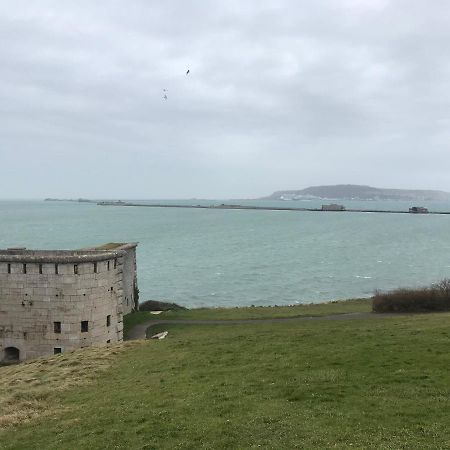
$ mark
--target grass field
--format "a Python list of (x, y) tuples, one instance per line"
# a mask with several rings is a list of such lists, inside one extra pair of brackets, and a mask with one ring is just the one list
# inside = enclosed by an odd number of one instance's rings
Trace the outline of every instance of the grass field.
[(169, 311), (165, 311), (158, 315), (153, 315), (146, 311), (133, 313), (126, 316), (124, 322), (124, 331), (126, 335), (131, 327), (137, 324), (145, 322), (149, 320), (169, 320), (173, 319), (194, 320), (226, 320), (251, 319), (280, 318), (310, 316), (320, 316), (349, 313), (354, 312), (369, 312), (372, 308), (372, 304), (370, 299), (354, 299), (317, 304), (288, 306), (266, 307), (215, 308), (204, 308), (187, 310)]
[[(88, 349), (51, 358), (44, 364), (40, 361), (14, 367), (0, 368), (0, 417), (4, 416), (5, 406), (18, 399), (23, 407), (38, 400), (40, 414), (11, 421), (0, 421), (0, 449), (95, 449), (99, 448), (138, 449), (199, 449), (262, 448), (285, 449), (297, 448), (450, 449), (450, 428), (447, 423), (450, 412), (450, 313), (435, 314), (390, 317), (374, 320), (317, 321), (216, 326), (164, 325), (170, 334), (165, 340), (132, 342), (115, 347), (97, 371), (98, 350)], [(44, 396), (38, 397), (29, 386), (32, 378), (47, 379)], [(61, 365), (67, 369), (50, 377)], [(27, 376), (22, 378), (22, 368), (26, 368)], [(68, 369), (72, 363), (76, 368), (75, 372)]]

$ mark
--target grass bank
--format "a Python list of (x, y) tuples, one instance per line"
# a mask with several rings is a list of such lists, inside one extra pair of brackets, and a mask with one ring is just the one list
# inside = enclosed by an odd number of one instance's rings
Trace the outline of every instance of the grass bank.
[(288, 306), (264, 307), (210, 308), (202, 308), (171, 311), (165, 311), (158, 315), (153, 315), (146, 311), (140, 311), (125, 316), (124, 321), (124, 331), (126, 335), (132, 326), (151, 320), (169, 320), (174, 319), (181, 320), (229, 320), (250, 319), (289, 318), (308, 316), (320, 316), (358, 312), (370, 312), (372, 308), (371, 299), (353, 299), (349, 300), (336, 301), (318, 304), (312, 304)]
[[(61, 410), (61, 405), (57, 398), (58, 394), (79, 385), (89, 383), (96, 379), (99, 375), (110, 367), (121, 353), (139, 344), (135, 341), (129, 343), (102, 348), (86, 348), (73, 353), (69, 353), (49, 358), (40, 358), (36, 360), (21, 364), (0, 367), (0, 430), (25, 423), (37, 417), (50, 417)], [(0, 449), (3, 444), (0, 440)]]
[[(448, 417), (450, 413), (450, 344), (449, 313), (388, 317), (376, 320), (293, 322), (216, 326), (208, 325), (194, 326), (168, 324), (169, 336), (163, 341), (143, 341), (117, 353), (105, 369), (97, 372), (93, 378), (76, 386), (52, 389), (64, 382), (66, 375), (55, 376), (48, 384), (45, 404), (51, 406), (51, 412), (0, 431), (0, 446), (5, 449), (95, 449), (99, 448), (134, 449), (163, 449), (298, 448), (439, 449), (450, 448)], [(25, 366), (15, 368), (0, 368), (0, 378), (6, 387), (16, 385), (26, 400), (29, 383), (18, 380), (19, 373), (9, 372)], [(79, 356), (89, 354), (83, 351), (51, 358), (45, 372), (50, 374), (63, 357), (70, 366), (71, 360), (82, 374), (86, 372)], [(91, 354), (89, 367), (93, 367), (99, 355)], [(43, 368), (35, 366), (36, 374)]]

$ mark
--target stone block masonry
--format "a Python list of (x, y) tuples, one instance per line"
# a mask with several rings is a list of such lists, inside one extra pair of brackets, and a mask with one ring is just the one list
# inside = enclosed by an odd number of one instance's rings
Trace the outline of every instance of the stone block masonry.
[(100, 247), (77, 250), (60, 250), (50, 251), (18, 249), (0, 250), (0, 362), (22, 361), (42, 356), (65, 352), (88, 346), (102, 346), (123, 340), (123, 315), (137, 308), (136, 243), (120, 244), (112, 243)]

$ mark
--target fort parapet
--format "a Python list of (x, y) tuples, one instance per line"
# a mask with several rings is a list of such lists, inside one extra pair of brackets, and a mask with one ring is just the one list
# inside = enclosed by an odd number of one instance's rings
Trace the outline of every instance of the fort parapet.
[(138, 293), (136, 271), (136, 243), (121, 244), (113, 243), (98, 247), (78, 250), (29, 250), (20, 248), (0, 250), (0, 362), (21, 361), (41, 356), (54, 354), (89, 346), (103, 346), (123, 340), (123, 315), (137, 309), (138, 301)]

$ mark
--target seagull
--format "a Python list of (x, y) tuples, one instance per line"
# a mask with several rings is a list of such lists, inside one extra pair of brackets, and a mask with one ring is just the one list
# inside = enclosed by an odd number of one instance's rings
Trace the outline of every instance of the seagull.
[(190, 69), (188, 69), (186, 73), (186, 77), (190, 72)]
[(166, 101), (168, 98), (166, 94), (165, 93), (163, 97)]

